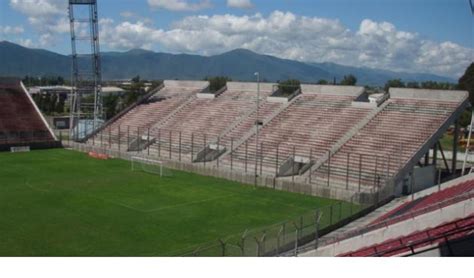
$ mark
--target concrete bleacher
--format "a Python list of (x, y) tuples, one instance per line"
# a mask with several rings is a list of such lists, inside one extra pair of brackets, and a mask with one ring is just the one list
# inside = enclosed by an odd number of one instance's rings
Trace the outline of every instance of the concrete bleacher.
[[(391, 246), (393, 239), (409, 238), (421, 231), (431, 230), (450, 222), (461, 220), (467, 216), (474, 214), (474, 175), (470, 174), (442, 184), (438, 187), (426, 189), (412, 195), (395, 199), (365, 216), (319, 239), (319, 247), (315, 250), (313, 245), (309, 244), (310, 248), (301, 253), (301, 256), (334, 256), (347, 255), (364, 250), (372, 254), (371, 247), (384, 245)], [(357, 256), (363, 255), (364, 251)]]
[[(413, 255), (418, 253), (422, 253), (426, 250), (435, 249), (439, 249), (439, 246), (457, 240), (474, 236), (474, 214), (473, 214), (464, 218), (444, 223), (436, 227), (414, 232), (408, 235), (393, 239), (390, 239), (384, 242), (363, 248), (355, 251), (340, 255), (339, 256), (347, 257), (390, 256), (402, 256)], [(472, 247), (468, 247), (471, 251), (456, 253), (451, 247), (446, 255), (453, 256), (459, 256), (474, 255), (474, 250)], [(466, 251), (466, 248), (462, 248)]]
[[(210, 144), (217, 144), (223, 148), (230, 148), (231, 140), (238, 140), (245, 132), (248, 125), (248, 120), (253, 114), (256, 109), (257, 91), (257, 83), (228, 82), (226, 89), (217, 96), (213, 98), (194, 98), (178, 111), (166, 120), (153, 127), (151, 134), (154, 138), (158, 138), (157, 143), (151, 146), (152, 153), (160, 153), (162, 149), (172, 153), (178, 153), (186, 156), (193, 152), (195, 154)], [(260, 86), (260, 99), (261, 103), (260, 107), (267, 107), (270, 111), (279, 105), (266, 105), (265, 98), (273, 92), (274, 84), (261, 83)]]
[(394, 209), (386, 214), (381, 216), (370, 224), (375, 224), (383, 222), (389, 223), (393, 223), (396, 221), (401, 221), (412, 216), (414, 212), (415, 213), (419, 211), (425, 211), (431, 207), (434, 204), (446, 201), (448, 200), (459, 201), (456, 197), (463, 196), (469, 197), (471, 195), (465, 195), (465, 193), (474, 193), (474, 180), (469, 180), (460, 183), (454, 186), (450, 187), (444, 189), (426, 196), (421, 197), (413, 201), (405, 203)]
[(7, 78), (0, 78), (0, 144), (2, 150), (7, 150), (10, 146), (35, 145), (39, 146), (42, 145), (46, 147), (55, 145), (56, 140), (55, 136), (45, 120), (41, 113), (23, 85), (20, 80)]
[(209, 82), (203, 81), (184, 81), (166, 80), (163, 87), (157, 92), (137, 105), (132, 109), (111, 123), (100, 132), (96, 134), (93, 138), (89, 138), (88, 142), (101, 142), (105, 147), (110, 145), (115, 147), (118, 145), (118, 141), (131, 136), (135, 137), (139, 135), (146, 135), (149, 129), (153, 129), (156, 124), (163, 120), (176, 110), (196, 97), (196, 94), (204, 90), (209, 86)]
[[(258, 140), (259, 147), (258, 171), (270, 175), (276, 175), (281, 164), (293, 155), (293, 148), (295, 157), (301, 157), (308, 160), (316, 160), (322, 155), (329, 150), (333, 143), (368, 113), (371, 109), (351, 107), (351, 103), (360, 93), (359, 89), (345, 94), (341, 91), (333, 96), (327, 89), (321, 94), (321, 86), (315, 85), (302, 85), (303, 94), (295, 98), (291, 104), (287, 107), (272, 120), (261, 128)], [(232, 152), (232, 158), (237, 167), (243, 168), (246, 159), (250, 161), (255, 161), (257, 138), (256, 133)]]
[(420, 155), (420, 151), (433, 136), (437, 134), (440, 136), (440, 129), (447, 128), (447, 122), (453, 119), (453, 115), (464, 109), (467, 97), (465, 92), (455, 92), (448, 95), (444, 92), (429, 90), (423, 90), (419, 92), (411, 89), (391, 90), (390, 98), (380, 112), (346, 142), (331, 158), (312, 173), (312, 182), (318, 184), (328, 184), (328, 174), (331, 186), (337, 186), (347, 188), (351, 187), (358, 190), (370, 188), (376, 190), (413, 160), (416, 155)]

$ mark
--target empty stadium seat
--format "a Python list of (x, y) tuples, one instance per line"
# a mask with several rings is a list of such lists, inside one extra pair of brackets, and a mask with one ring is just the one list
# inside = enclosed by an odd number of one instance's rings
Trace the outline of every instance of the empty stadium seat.
[(55, 140), (45, 123), (36, 109), (35, 105), (27, 95), (27, 92), (23, 89), (19, 80), (10, 80), (0, 79), (0, 145), (10, 145), (36, 143), (54, 142)]

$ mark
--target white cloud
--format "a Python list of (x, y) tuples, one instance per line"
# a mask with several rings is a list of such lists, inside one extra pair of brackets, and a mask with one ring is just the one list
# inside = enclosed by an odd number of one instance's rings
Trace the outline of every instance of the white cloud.
[[(124, 21), (116, 22), (108, 18), (101, 18), (100, 23), (101, 43), (112, 49), (129, 49), (133, 48), (158, 49), (175, 53), (187, 53), (207, 55), (219, 54), (237, 48), (245, 48), (261, 53), (307, 62), (331, 62), (354, 66), (362, 66), (399, 71), (418, 72), (426, 72), (459, 78), (474, 56), (473, 49), (467, 48), (452, 42), (436, 42), (422, 38), (419, 34), (400, 30), (390, 22), (378, 22), (368, 19), (364, 19), (357, 30), (351, 31), (337, 19), (301, 16), (288, 12), (275, 11), (265, 16), (259, 13), (239, 16), (230, 14), (216, 15), (186, 16), (165, 29), (155, 28), (150, 20), (129, 12), (121, 13)], [(58, 34), (66, 34), (70, 31), (67, 16), (67, 1), (59, 0), (10, 0), (11, 6), (27, 16), (29, 21), (38, 32), (39, 45), (46, 46), (54, 44)], [(210, 0), (185, 1), (181, 0), (167, 1), (161, 0), (148, 0), (150, 6), (171, 10), (192, 11), (211, 6)], [(11, 26), (7, 32), (14, 32)]]
[(21, 45), (25, 47), (30, 48), (34, 46), (34, 45), (31, 39), (19, 39), (14, 41)]
[(125, 18), (132, 18), (136, 16), (136, 14), (132, 12), (128, 11), (124, 11), (120, 13), (121, 16)]
[(189, 1), (185, 0), (148, 0), (149, 5), (154, 8), (159, 8), (174, 11), (196, 11), (209, 8), (212, 6), (210, 0)]
[(24, 32), (24, 28), (21, 26), (11, 26), (5, 25), (7, 26), (0, 26), (0, 35), (16, 35), (20, 34)]
[(67, 1), (61, 0), (10, 0), (10, 5), (13, 9), (18, 11), (26, 16), (30, 25), (38, 32), (39, 38), (39, 42), (41, 46), (49, 46), (54, 44), (57, 40), (58, 34), (64, 34), (69, 32), (69, 24), (67, 8)]
[(115, 25), (110, 22), (101, 26), (102, 42), (113, 48), (121, 49), (138, 48), (155, 49), (159, 48), (174, 53), (180, 52), (207, 55), (217, 54), (237, 48), (244, 48), (274, 56), (308, 62), (333, 62), (347, 65), (371, 67), (398, 71), (419, 72), (426, 72), (458, 78), (473, 58), (473, 50), (451, 42), (436, 42), (424, 39), (417, 34), (399, 30), (390, 22), (377, 22), (367, 19), (362, 21), (357, 31), (351, 31), (338, 20), (314, 17), (299, 16), (289, 12), (276, 11), (265, 17), (260, 14), (237, 16), (228, 14), (208, 16), (190, 16), (176, 22), (168, 29), (157, 29), (143, 20), (133, 22), (127, 21)]
[(227, 0), (227, 6), (235, 8), (245, 9), (249, 9), (254, 7), (253, 3), (249, 0)]

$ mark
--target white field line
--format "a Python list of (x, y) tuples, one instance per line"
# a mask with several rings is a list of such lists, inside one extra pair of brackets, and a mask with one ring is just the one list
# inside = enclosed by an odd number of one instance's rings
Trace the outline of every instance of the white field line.
[(113, 201), (109, 199), (104, 199), (93, 196), (89, 196), (92, 198), (106, 202), (107, 202), (130, 209), (136, 211), (144, 213), (151, 213), (163, 210), (187, 206), (195, 204), (207, 202), (212, 201), (219, 199), (222, 199), (234, 196), (235, 194), (229, 194), (227, 195), (219, 196), (217, 197), (200, 200), (179, 204), (151, 209), (147, 210), (139, 209), (129, 205), (117, 201)]

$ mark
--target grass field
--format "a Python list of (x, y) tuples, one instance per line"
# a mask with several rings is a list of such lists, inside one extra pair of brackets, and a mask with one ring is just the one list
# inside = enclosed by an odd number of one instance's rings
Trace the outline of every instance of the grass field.
[(143, 172), (131, 171), (130, 162), (116, 159), (102, 161), (89, 158), (86, 154), (60, 149), (23, 153), (0, 153), (0, 256), (155, 256), (178, 255), (177, 251), (231, 235), (241, 233), (246, 229), (260, 228), (298, 216), (316, 208), (330, 205), (337, 201), (243, 185), (235, 182), (183, 172), (173, 171), (173, 176), (164, 178)]

